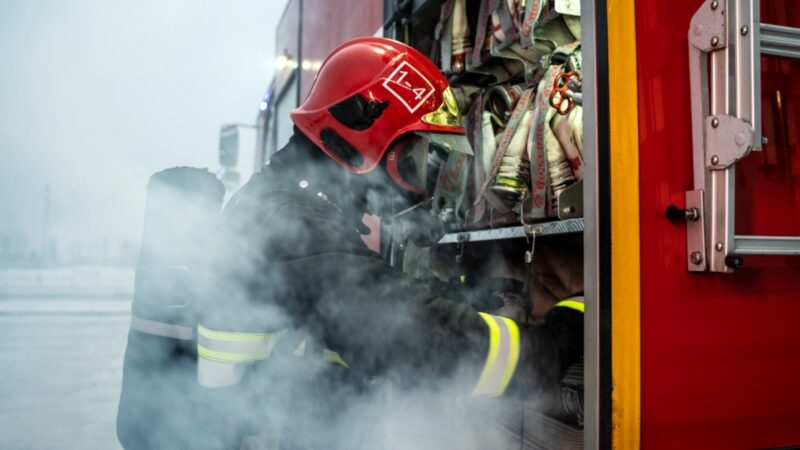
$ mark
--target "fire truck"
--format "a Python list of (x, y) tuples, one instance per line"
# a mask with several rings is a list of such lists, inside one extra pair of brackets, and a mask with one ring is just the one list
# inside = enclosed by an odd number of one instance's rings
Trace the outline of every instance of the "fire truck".
[[(783, 448), (800, 445), (800, 356), (800, 294), (794, 284), (800, 277), (800, 161), (798, 157), (800, 90), (795, 82), (800, 70), (800, 3), (790, 0), (383, 0), (289, 0), (276, 33), (276, 74), (259, 106), (256, 168), (283, 146), (293, 132), (288, 113), (307, 95), (325, 55), (348, 38), (376, 35), (398, 39), (432, 56), (468, 105), (462, 110), (475, 151), (463, 189), (472, 192), (466, 207), (452, 204), (442, 211), (461, 218), (438, 245), (460, 255), (478, 245), (525, 250), (526, 258), (535, 258), (538, 242), (577, 243), (583, 248), (585, 298), (584, 421), (575, 431), (584, 448), (645, 449), (706, 448)], [(527, 128), (534, 141), (519, 153), (502, 139)], [(372, 247), (388, 255), (398, 250), (388, 237), (372, 238)], [(508, 156), (519, 163), (510, 175), (501, 167)], [(581, 143), (577, 156), (570, 144)]]

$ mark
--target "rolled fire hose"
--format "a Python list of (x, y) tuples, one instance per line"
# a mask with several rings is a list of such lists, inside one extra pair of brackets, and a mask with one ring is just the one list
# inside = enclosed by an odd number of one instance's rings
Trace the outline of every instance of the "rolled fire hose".
[(456, 73), (461, 73), (465, 71), (466, 67), (466, 60), (472, 51), (472, 42), (466, 12), (466, 0), (454, 0), (452, 13), (450, 18), (452, 29), (452, 37), (451, 43), (452, 47), (451, 62), (451, 70)]
[(492, 190), (501, 197), (511, 200), (518, 200), (522, 193), (526, 191), (530, 178), (530, 164), (527, 158), (526, 145), (532, 122), (533, 110), (528, 108), (524, 113), (512, 138), (502, 158)]
[(482, 129), (481, 133), (482, 143), (482, 156), (483, 174), (490, 174), (492, 167), (493, 159), (497, 149), (497, 140), (492, 125), (493, 117), (492, 113), (488, 111), (484, 111), (482, 114), (482, 121), (481, 125)]
[(583, 179), (583, 162), (582, 157), (574, 141), (574, 135), (568, 117), (559, 115), (555, 117), (555, 122), (553, 127), (553, 131), (558, 142), (573, 172), (575, 177), (579, 180)]
[(546, 114), (544, 132), (544, 142), (548, 165), (548, 170), (553, 197), (557, 198), (561, 191), (576, 180), (567, 157), (558, 140), (551, 126), (553, 119), (557, 114), (556, 109), (548, 106), (548, 110)]
[(575, 107), (572, 112), (568, 116), (568, 120), (570, 124), (570, 128), (572, 131), (575, 143), (582, 158), (583, 152), (583, 116), (582, 107)]

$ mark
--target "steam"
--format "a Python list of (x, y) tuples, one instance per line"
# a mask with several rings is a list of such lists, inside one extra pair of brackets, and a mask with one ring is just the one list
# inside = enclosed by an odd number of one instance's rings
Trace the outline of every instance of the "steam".
[[(524, 392), (498, 399), (468, 396), (483, 366), (485, 354), (464, 353), (466, 348), (480, 348), (474, 336), (442, 329), (448, 321), (480, 311), (492, 311), (508, 306), (489, 281), (497, 273), (524, 283), (520, 268), (501, 267), (509, 249), (462, 252), (458, 261), (453, 248), (423, 248), (409, 243), (409, 255), (415, 255), (416, 273), (425, 275), (425, 280), (386, 271), (382, 258), (364, 253), (356, 223), (361, 216), (343, 208), (342, 200), (353, 201), (353, 185), (334, 178), (344, 172), (317, 160), (285, 170), (266, 168), (229, 201), (221, 218), (207, 213), (211, 200), (186, 202), (186, 192), (167, 192), (165, 202), (150, 201), (137, 284), (137, 304), (159, 311), (169, 320), (191, 324), (195, 317), (208, 329), (257, 333), (283, 333), (268, 360), (245, 364), (241, 379), (232, 386), (209, 390), (196, 384), (196, 368), (191, 358), (175, 358), (176, 348), (190, 351), (195, 342), (168, 342), (136, 348), (129, 342), (126, 365), (140, 363), (142, 379), (124, 390), (118, 429), (123, 442), (135, 442), (137, 431), (150, 448), (237, 448), (245, 435), (251, 448), (310, 449), (519, 449), (523, 431), (523, 410), (538, 401)], [(408, 205), (378, 186), (368, 189), (363, 203), (373, 210), (429, 214), (426, 208), (407, 209)], [(188, 267), (192, 275), (181, 283), (168, 278), (148, 291), (148, 276), (166, 266)], [(401, 236), (431, 225), (418, 220), (398, 222)], [(348, 367), (326, 361), (323, 357), (325, 348), (339, 353)], [(481, 271), (488, 276), (470, 277), (465, 286), (456, 281), (462, 273)], [(522, 360), (516, 377), (527, 377)], [(301, 346), (305, 348), (303, 357), (295, 355)]]

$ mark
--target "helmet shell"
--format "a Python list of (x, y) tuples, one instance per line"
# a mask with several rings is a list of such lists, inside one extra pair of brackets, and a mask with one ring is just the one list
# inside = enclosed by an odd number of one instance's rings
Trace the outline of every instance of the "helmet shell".
[[(430, 60), (414, 48), (390, 39), (374, 37), (352, 39), (336, 48), (323, 63), (308, 96), (300, 107), (291, 112), (291, 119), (302, 132), (330, 157), (352, 173), (363, 174), (374, 170), (393, 141), (402, 135), (418, 131), (464, 134), (464, 127), (432, 124), (422, 120), (423, 116), (437, 110), (444, 102), (444, 92), (448, 87), (447, 80)], [(359, 94), (365, 100), (381, 106), (378, 116), (366, 128), (348, 126), (331, 114), (331, 108)], [(330, 137), (334, 135), (349, 148), (346, 152), (330, 144)]]

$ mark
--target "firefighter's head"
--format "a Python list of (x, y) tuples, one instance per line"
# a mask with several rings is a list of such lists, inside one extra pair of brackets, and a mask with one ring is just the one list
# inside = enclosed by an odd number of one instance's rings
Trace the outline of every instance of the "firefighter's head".
[(375, 171), (391, 179), (395, 187), (421, 197), (429, 197), (439, 168), (445, 163), (449, 151), (469, 151), (455, 96), (446, 79), (431, 61), (416, 50), (399, 42), (384, 38), (366, 37), (348, 41), (333, 51), (322, 65), (308, 96), (301, 106), (290, 114), (297, 128), (329, 157), (350, 173), (375, 179)]

